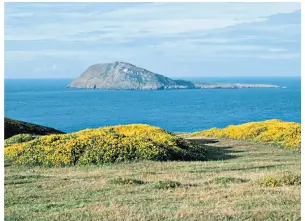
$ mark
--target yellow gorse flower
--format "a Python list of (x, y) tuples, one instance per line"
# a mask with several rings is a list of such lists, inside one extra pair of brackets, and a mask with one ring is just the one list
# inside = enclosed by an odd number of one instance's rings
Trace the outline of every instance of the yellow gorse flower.
[(58, 166), (82, 164), (95, 164), (111, 162), (116, 162), (145, 159), (150, 160), (169, 160), (198, 159), (203, 159), (204, 154), (199, 147), (160, 128), (143, 124), (132, 124), (128, 125), (123, 125), (93, 129), (88, 129), (73, 133), (56, 135), (41, 136), (30, 141), (12, 145), (5, 148), (5, 157), (9, 159), (12, 163), (19, 164), (41, 165), (52, 166)]
[(284, 122), (280, 120), (269, 120), (261, 122), (252, 122), (239, 125), (231, 125), (223, 129), (213, 128), (212, 129), (199, 132), (192, 133), (191, 136), (196, 136), (200, 135), (210, 137), (223, 137), (233, 139), (249, 140), (257, 142), (262, 142), (267, 144), (271, 144), (281, 146), (288, 148), (300, 148), (301, 138), (301, 124), (293, 122)]

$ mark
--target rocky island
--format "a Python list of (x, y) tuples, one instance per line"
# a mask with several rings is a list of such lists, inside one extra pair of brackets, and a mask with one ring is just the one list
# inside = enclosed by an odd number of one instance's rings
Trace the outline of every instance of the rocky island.
[(121, 90), (152, 90), (175, 89), (199, 89), (236, 88), (278, 88), (280, 87), (275, 85), (259, 84), (215, 84), (199, 82), (194, 82), (182, 80), (175, 80), (147, 70), (125, 62), (115, 62), (113, 63), (96, 64), (91, 66), (78, 78), (71, 82), (68, 86), (70, 88), (87, 88), (98, 89)]

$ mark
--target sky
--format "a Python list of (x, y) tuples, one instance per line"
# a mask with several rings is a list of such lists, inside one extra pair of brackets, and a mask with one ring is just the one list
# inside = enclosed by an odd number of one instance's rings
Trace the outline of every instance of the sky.
[(5, 3), (4, 27), (5, 53), (5, 78), (75, 78), (82, 74), (91, 64), (119, 61), (127, 62), (165, 76), (178, 77), (281, 76), (300, 76), (301, 72), (300, 48), (301, 30), (301, 14), (300, 3)]

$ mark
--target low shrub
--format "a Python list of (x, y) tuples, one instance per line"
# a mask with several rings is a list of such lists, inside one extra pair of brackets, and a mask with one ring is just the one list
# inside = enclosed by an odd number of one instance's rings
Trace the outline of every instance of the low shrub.
[(173, 160), (201, 160), (205, 159), (205, 150), (196, 144), (190, 142), (171, 134), (160, 128), (143, 124), (131, 124), (95, 129), (88, 129), (73, 133), (42, 136), (30, 141), (11, 145), (5, 148), (5, 156), (12, 164), (29, 165), (60, 166), (97, 164), (118, 162), (140, 160), (154, 160), (158, 161)]
[(124, 185), (138, 184), (137, 185), (145, 184), (145, 182), (140, 180), (125, 178), (120, 177), (112, 180), (110, 180), (110, 182), (111, 184)]
[(22, 143), (25, 142), (30, 141), (38, 137), (38, 135), (26, 134), (20, 134), (16, 135), (4, 140), (4, 145), (7, 146), (14, 144)]
[(193, 133), (188, 136), (197, 136), (218, 137), (222, 137), (226, 138), (235, 139), (248, 140), (258, 142), (290, 148), (299, 149), (301, 141), (301, 126), (299, 123), (289, 122), (284, 122), (280, 120), (269, 120), (261, 122), (252, 122), (239, 125), (231, 125), (227, 127), (222, 129), (216, 128), (211, 129)]
[(165, 189), (176, 188), (181, 186), (181, 183), (174, 181), (167, 180), (163, 181), (158, 181), (153, 183), (154, 188), (161, 189)]
[(270, 176), (264, 178), (259, 181), (259, 184), (262, 186), (269, 187), (273, 187), (289, 185), (300, 185), (301, 183), (301, 177), (297, 175), (286, 175), (280, 178), (277, 178)]
[(222, 184), (237, 183), (242, 183), (250, 181), (247, 179), (238, 178), (230, 177), (219, 177), (215, 178), (207, 183), (211, 184), (209, 183)]
[(284, 176), (281, 178), (281, 182), (284, 184), (282, 185), (301, 185), (301, 176), (287, 175), (288, 176)]

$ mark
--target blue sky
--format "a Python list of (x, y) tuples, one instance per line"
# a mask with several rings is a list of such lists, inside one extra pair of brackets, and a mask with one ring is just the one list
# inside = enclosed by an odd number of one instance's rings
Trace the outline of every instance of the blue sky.
[(91, 64), (118, 61), (124, 61), (170, 77), (242, 76), (300, 76), (300, 28), (301, 18), (300, 3), (5, 3), (5, 78), (76, 78)]

